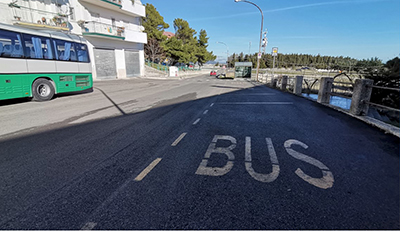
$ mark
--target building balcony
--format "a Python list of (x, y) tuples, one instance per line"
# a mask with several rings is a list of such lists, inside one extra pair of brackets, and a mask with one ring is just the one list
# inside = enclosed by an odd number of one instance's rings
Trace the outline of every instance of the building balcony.
[(122, 4), (121, 0), (79, 0), (82, 2), (90, 3), (90, 4), (98, 6), (104, 8), (112, 10), (116, 10), (118, 11), (121, 9), (122, 5)]
[(82, 31), (82, 35), (85, 36), (103, 38), (113, 39), (118, 40), (125, 40), (125, 28), (123, 27), (118, 27), (113, 25), (97, 22), (91, 21), (87, 21), (89, 22), (79, 22), (80, 27), (81, 25)]
[(133, 2), (130, 0), (124, 0), (122, 3), (122, 9), (121, 7), (122, 13), (135, 17), (145, 17), (145, 7), (140, 1), (136, 0)]
[(145, 7), (140, 1), (136, 0), (137, 1), (127, 0), (78, 0), (81, 2), (88, 3), (107, 9), (112, 10), (117, 12), (135, 17), (145, 17)]
[(143, 32), (144, 28), (143, 26), (133, 25), (132, 24), (128, 26), (125, 31), (125, 41), (130, 42), (147, 44), (147, 33), (145, 33)]
[(70, 29), (69, 27), (68, 16), (51, 12), (42, 11), (28, 8), (16, 5), (12, 5), (11, 8), (13, 17), (12, 21), (14, 25), (22, 26), (24, 27), (36, 29), (45, 29), (56, 30), (69, 31)]

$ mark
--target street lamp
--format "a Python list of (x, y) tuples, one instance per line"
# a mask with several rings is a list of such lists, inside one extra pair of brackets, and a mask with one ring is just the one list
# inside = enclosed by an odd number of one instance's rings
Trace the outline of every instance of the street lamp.
[(255, 3), (245, 0), (233, 0), (236, 2), (245, 2), (251, 4), (255, 6), (259, 9), (260, 12), (262, 17), (261, 22), (260, 38), (259, 45), (259, 52), (257, 58), (257, 63), (256, 80), (258, 81), (259, 70), (261, 49), (262, 39), (263, 24), (264, 16), (263, 18), (263, 13), (260, 7), (255, 4)]
[(225, 45), (227, 49), (227, 59), (226, 61), (227, 65), (227, 69), (228, 67), (228, 63), (229, 51), (228, 46), (223, 42), (215, 42), (217, 43)]

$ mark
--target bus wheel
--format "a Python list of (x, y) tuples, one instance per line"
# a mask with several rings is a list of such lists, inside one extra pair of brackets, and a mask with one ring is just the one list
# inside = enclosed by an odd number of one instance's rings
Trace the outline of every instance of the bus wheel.
[(55, 90), (52, 84), (49, 80), (45, 79), (38, 79), (33, 83), (32, 90), (33, 100), (36, 101), (46, 101), (52, 99), (55, 93)]

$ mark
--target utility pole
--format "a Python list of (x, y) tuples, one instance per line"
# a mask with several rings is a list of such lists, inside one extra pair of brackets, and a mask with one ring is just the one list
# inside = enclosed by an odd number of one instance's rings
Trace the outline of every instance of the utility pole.
[(256, 7), (257, 7), (261, 14), (261, 25), (260, 36), (259, 47), (259, 51), (257, 57), (257, 66), (256, 77), (256, 81), (258, 81), (259, 69), (260, 60), (261, 56), (261, 50), (262, 36), (263, 24), (264, 18), (262, 9), (257, 5), (254, 3), (250, 1), (244, 0), (233, 0), (236, 2), (245, 2), (254, 5)]
[(268, 42), (267, 33), (268, 33), (267, 29), (266, 29), (263, 34), (263, 39), (262, 44), (263, 50), (263, 54), (265, 54), (265, 52)]

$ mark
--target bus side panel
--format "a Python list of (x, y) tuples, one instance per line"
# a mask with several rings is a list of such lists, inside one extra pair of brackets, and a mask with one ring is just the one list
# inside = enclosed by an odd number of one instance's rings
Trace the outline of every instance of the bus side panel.
[(0, 85), (0, 100), (15, 98), (25, 97), (29, 97), (31, 94), (30, 86), (31, 82), (31, 77), (28, 75), (20, 74), (28, 72), (27, 71), (26, 59), (12, 59), (2, 58), (1, 61)]
[(57, 93), (62, 93), (80, 91), (92, 88), (93, 84), (92, 79), (92, 74), (90, 73), (62, 73), (52, 78), (54, 81), (56, 85), (57, 91)]
[(79, 62), (79, 72), (82, 73), (92, 73), (92, 68), (91, 63), (87, 63)]
[(75, 73), (79, 72), (79, 67), (78, 62), (60, 61), (55, 61), (56, 65), (57, 74), (58, 73), (71, 73), (71, 72)]
[(51, 60), (35, 59), (30, 59), (26, 60), (28, 68), (28, 73), (33, 73), (31, 74), (38, 73), (56, 73), (56, 68), (55, 61)]

